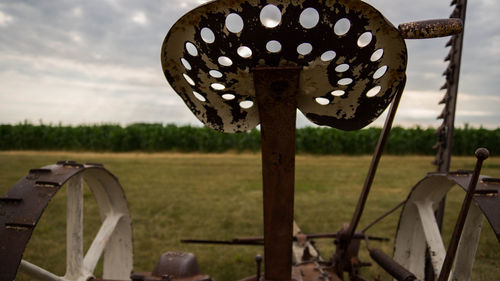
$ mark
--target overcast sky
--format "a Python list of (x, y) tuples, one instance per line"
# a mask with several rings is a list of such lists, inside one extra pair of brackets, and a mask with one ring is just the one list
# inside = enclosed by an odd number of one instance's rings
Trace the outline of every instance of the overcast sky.
[[(177, 19), (190, 10), (207, 1), (199, 0), (83, 0), (79, 1), (57, 0), (44, 1), (28, 0), (1, 0), (0, 5), (0, 123), (17, 123), (27, 120), (33, 123), (75, 124), (112, 123), (125, 125), (136, 122), (147, 122), (201, 125), (167, 83), (162, 72), (160, 62), (160, 48), (165, 35)], [(500, 20), (500, 3), (494, 0), (469, 0), (457, 116), (457, 126), (468, 124), (493, 128), (500, 128)], [(448, 51), (444, 46), (448, 38), (407, 41), (409, 56), (407, 75), (408, 80), (403, 100), (395, 123), (404, 126), (437, 126), (441, 123), (435, 119), (443, 108), (437, 104), (445, 92), (438, 90), (444, 82), (443, 72), (448, 64), (442, 62)], [(372, 0), (366, 1), (378, 9), (395, 25), (410, 21), (437, 18), (447, 18), (451, 12), (450, 0)], [(312, 124), (299, 116), (298, 126)]]

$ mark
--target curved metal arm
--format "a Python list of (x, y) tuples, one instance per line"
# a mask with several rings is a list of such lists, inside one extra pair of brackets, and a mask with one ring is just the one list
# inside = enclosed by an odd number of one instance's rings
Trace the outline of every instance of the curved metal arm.
[(462, 32), (463, 28), (463, 21), (458, 18), (451, 18), (447, 19), (440, 19), (420, 21), (400, 24), (398, 28), (403, 38), (408, 39), (424, 39), (442, 37), (458, 34)]

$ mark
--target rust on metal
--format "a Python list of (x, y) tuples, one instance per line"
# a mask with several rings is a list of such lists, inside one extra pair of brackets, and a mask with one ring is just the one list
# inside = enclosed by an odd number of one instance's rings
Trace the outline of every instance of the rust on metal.
[(263, 181), (264, 215), (264, 244), (265, 280), (291, 280), (293, 231), (294, 197), (296, 113), (297, 99), (297, 93), (300, 71), (300, 67), (264, 67), (253, 69), (256, 97), (261, 125), (262, 176)]
[[(350, 280), (362, 280), (360, 273), (361, 267), (371, 265), (371, 263), (363, 262), (358, 257), (360, 246), (360, 239), (364, 239), (366, 241), (376, 239), (371, 239), (366, 235), (362, 233), (353, 236), (349, 236), (349, 226), (346, 222), (343, 227), (338, 231), (334, 243), (336, 245), (336, 249), (329, 261), (329, 265), (332, 269), (332, 273), (339, 279), (344, 280), (344, 272), (348, 273)], [(357, 235), (359, 239), (352, 239)]]
[(332, 268), (320, 263), (316, 261), (314, 262), (309, 262), (299, 265), (294, 272), (294, 280), (308, 280), (329, 281), (341, 281), (332, 270)]
[(84, 165), (80, 163), (74, 162), (76, 161), (66, 160), (61, 160), (56, 163), (57, 165), (61, 165), (65, 167), (77, 168), (84, 168)]
[(404, 39), (422, 39), (442, 37), (453, 35), (456, 35), (462, 32), (463, 28), (463, 23), (461, 19), (457, 18), (452, 18), (448, 19), (441, 19), (421, 21), (407, 23), (401, 24), (398, 27)]
[(72, 177), (88, 169), (98, 169), (111, 176), (111, 173), (102, 167), (87, 166), (71, 161), (60, 161), (55, 165), (51, 165), (37, 169), (31, 169), (27, 175), (19, 181), (0, 198), (0, 280), (14, 280), (26, 246), (30, 238), (35, 227), (49, 202), (64, 184)]
[[(329, 265), (322, 262), (314, 261), (310, 261), (299, 264), (293, 267), (291, 275), (292, 276), (292, 280), (297, 281), (313, 280), (318, 281), (341, 281), (341, 279), (334, 273)], [(262, 281), (263, 279), (258, 277), (258, 275), (254, 275), (240, 280), (238, 281)], [(358, 281), (365, 281), (361, 277)]]
[[(259, 66), (296, 66), (302, 68), (298, 90), (298, 107), (312, 122), (345, 130), (359, 129), (369, 124), (384, 111), (404, 82), (407, 57), (405, 42), (398, 30), (371, 6), (361, 1), (339, 1), (317, 2), (303, 0), (295, 1), (283, 1), (273, 0), (264, 2), (256, 0), (247, 1), (219, 0), (197, 7), (177, 21), (166, 36), (161, 53), (163, 70), (168, 81), (193, 113), (207, 126), (223, 132), (238, 132), (252, 129), (260, 123), (258, 108), (255, 104), (255, 94), (252, 69)], [(264, 9), (276, 10), (279, 18), (275, 22), (260, 18)], [(313, 19), (300, 20), (309, 16)]]

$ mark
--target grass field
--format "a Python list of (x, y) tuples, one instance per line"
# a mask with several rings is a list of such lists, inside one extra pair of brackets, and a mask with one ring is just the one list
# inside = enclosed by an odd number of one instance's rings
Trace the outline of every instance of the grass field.
[[(263, 248), (252, 246), (218, 246), (181, 244), (178, 240), (187, 238), (210, 239), (230, 239), (236, 237), (258, 236), (262, 234), (262, 202), (259, 154), (144, 154), (126, 153), (122, 154), (51, 152), (0, 152), (0, 195), (4, 193), (31, 168), (35, 168), (54, 163), (58, 160), (73, 160), (84, 163), (88, 162), (101, 163), (119, 178), (126, 192), (133, 221), (134, 233), (134, 271), (151, 271), (162, 252), (171, 251), (188, 251), (196, 253), (203, 271), (220, 281), (242, 278), (255, 273), (254, 256), (263, 253)], [(295, 219), (305, 233), (334, 232), (350, 219), (370, 161), (370, 156), (317, 156), (299, 155), (296, 160), (296, 176)], [(360, 224), (361, 228), (387, 210), (405, 199), (412, 186), (434, 168), (430, 163), (433, 157), (410, 156), (383, 156), (365, 214)], [(65, 195), (62, 190), (52, 201), (36, 229), (25, 254), (25, 259), (61, 275), (65, 273)], [(485, 223), (475, 265), (473, 280), (500, 280), (500, 247), (489, 225)], [(100, 222), (91, 194), (86, 193), (85, 218), (86, 248), (89, 244)], [(464, 193), (456, 187), (449, 196), (444, 233), (450, 233)], [(398, 211), (371, 229), (369, 234), (394, 238), (398, 217)], [(488, 158), (483, 169), (483, 174), (500, 177), (500, 158)], [(456, 157), (452, 163), (453, 169), (471, 169), (475, 163), (473, 157)], [(324, 257), (329, 257), (333, 250), (332, 240), (325, 239), (316, 241)], [(392, 280), (379, 268), (375, 266), (365, 270), (367, 278), (382, 275), (382, 280)], [(388, 254), (392, 254), (392, 240), (388, 243), (371, 243), (376, 247), (382, 248)], [(365, 262), (369, 259), (364, 248), (360, 256)], [(25, 276), (19, 275), (17, 280), (30, 280)]]

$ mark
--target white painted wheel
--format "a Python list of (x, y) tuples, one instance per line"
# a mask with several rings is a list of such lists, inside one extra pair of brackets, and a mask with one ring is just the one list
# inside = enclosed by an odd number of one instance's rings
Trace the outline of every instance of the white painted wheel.
[[(452, 188), (458, 183), (462, 188), (470, 176), (464, 175), (462, 179), (443, 174), (428, 175), (413, 188), (404, 206), (400, 219), (395, 242), (394, 259), (411, 272), (420, 280), (425, 280), (425, 261), (426, 251), (428, 247), (434, 272), (438, 275), (444, 262), (446, 251), (434, 214), (440, 202), (448, 192)], [(473, 201), (470, 208), (465, 224), (454, 263), (449, 280), (458, 281), (470, 280), (473, 265), (484, 219), (484, 215), (477, 202)]]
[[(132, 227), (126, 199), (123, 190), (116, 178), (103, 168), (85, 166), (80, 173), (73, 175), (66, 184), (67, 192), (66, 239), (66, 272), (64, 276), (58, 276), (38, 266), (22, 259), (19, 270), (41, 280), (72, 280), (85, 281), (94, 276), (94, 271), (101, 257), (103, 258), (103, 279), (122, 280), (130, 280), (130, 274), (132, 270), (133, 262)], [(83, 248), (83, 208), (84, 204), (83, 189), (83, 181), (85, 181), (93, 194), (97, 204), (102, 224), (85, 254)]]

